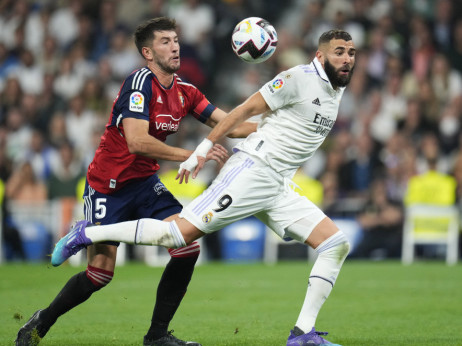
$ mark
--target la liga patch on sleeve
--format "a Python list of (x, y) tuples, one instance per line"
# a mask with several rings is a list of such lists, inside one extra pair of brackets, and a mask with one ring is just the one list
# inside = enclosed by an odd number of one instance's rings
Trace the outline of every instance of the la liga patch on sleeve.
[(144, 106), (144, 95), (139, 92), (134, 92), (130, 95), (130, 99), (129, 110), (135, 112), (143, 112)]

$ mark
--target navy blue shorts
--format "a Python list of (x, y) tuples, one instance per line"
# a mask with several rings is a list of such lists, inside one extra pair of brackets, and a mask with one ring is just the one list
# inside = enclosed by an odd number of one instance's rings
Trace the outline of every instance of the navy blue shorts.
[[(85, 219), (97, 225), (102, 225), (115, 223), (143, 218), (152, 218), (162, 220), (170, 216), (181, 212), (182, 206), (179, 202), (167, 189), (156, 174), (146, 179), (135, 181), (128, 184), (121, 189), (112, 194), (103, 194), (95, 190), (86, 182), (84, 197), (84, 211)], [(104, 242), (108, 244), (118, 245), (118, 242)]]

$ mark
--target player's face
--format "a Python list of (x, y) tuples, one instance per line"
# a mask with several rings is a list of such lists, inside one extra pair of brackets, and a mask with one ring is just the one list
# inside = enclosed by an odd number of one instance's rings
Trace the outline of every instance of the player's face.
[(350, 81), (355, 65), (355, 57), (356, 51), (352, 41), (347, 41), (339, 39), (332, 39), (329, 43), (324, 52), (324, 69), (330, 81), (334, 88), (347, 86)]
[(179, 70), (180, 66), (180, 48), (178, 40), (178, 36), (175, 31), (156, 31), (154, 37), (152, 48), (153, 54), (153, 62), (161, 69), (168, 73), (173, 73)]

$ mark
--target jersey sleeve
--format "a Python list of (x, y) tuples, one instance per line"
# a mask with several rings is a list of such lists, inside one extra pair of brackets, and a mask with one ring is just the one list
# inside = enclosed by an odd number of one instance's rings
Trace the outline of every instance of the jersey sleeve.
[(153, 95), (151, 77), (152, 72), (146, 67), (135, 72), (128, 77), (121, 89), (117, 103), (118, 105), (118, 113), (122, 115), (122, 118), (132, 118), (143, 119), (149, 121), (149, 105)]
[(297, 102), (298, 98), (297, 75), (288, 71), (286, 71), (279, 74), (273, 79), (262, 86), (262, 87), (259, 91), (270, 108), (273, 111), (287, 105)]
[(217, 107), (211, 104), (205, 96), (199, 90), (194, 87), (190, 89), (191, 105), (190, 112), (195, 118), (204, 123), (208, 120), (213, 112)]

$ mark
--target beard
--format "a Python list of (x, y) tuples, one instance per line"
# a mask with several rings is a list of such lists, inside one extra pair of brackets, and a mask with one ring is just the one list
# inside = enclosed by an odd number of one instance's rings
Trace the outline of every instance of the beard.
[(336, 70), (332, 64), (331, 64), (327, 58), (325, 60), (324, 67), (327, 77), (328, 75), (329, 80), (334, 88), (339, 87), (344, 87), (348, 85), (351, 79), (354, 70), (354, 66), (350, 69), (348, 75), (340, 75), (340, 72), (342, 68), (340, 68)]
[(164, 71), (167, 73), (172, 74), (176, 72), (180, 69), (180, 63), (176, 64), (178, 65), (169, 64), (165, 61), (158, 59), (155, 60), (155, 61), (158, 66)]

